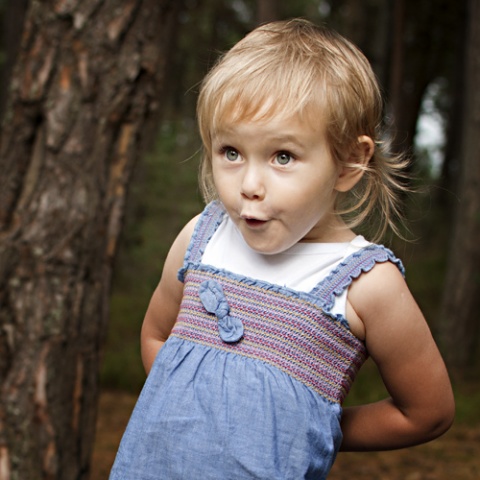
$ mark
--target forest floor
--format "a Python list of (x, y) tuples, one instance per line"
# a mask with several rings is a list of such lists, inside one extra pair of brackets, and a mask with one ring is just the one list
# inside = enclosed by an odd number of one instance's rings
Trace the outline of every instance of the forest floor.
[[(340, 453), (337, 460), (328, 480), (480, 480), (480, 423), (473, 423), (456, 423), (443, 437), (424, 445), (399, 451), (374, 453)], [(115, 456), (117, 448), (137, 397), (128, 393), (107, 391), (102, 393), (100, 400), (97, 427), (97, 433), (92, 462), (91, 480), (106, 480)]]

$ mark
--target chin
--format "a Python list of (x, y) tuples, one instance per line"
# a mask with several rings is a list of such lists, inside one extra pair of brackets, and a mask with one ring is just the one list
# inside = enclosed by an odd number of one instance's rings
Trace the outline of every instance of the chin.
[(248, 246), (257, 253), (259, 254), (266, 255), (275, 255), (283, 252), (289, 248), (290, 247), (272, 246), (267, 246), (253, 245), (247, 242)]

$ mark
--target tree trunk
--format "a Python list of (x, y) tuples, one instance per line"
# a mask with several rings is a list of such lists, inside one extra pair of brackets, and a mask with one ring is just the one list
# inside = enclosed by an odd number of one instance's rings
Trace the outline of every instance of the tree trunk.
[(11, 72), (16, 59), (18, 49), (23, 25), (25, 20), (25, 16), (29, 0), (16, 0), (6, 2), (4, 16), (2, 24), (3, 28), (2, 38), (3, 42), (3, 53), (5, 59), (1, 69), (0, 100), (0, 119), (2, 118), (5, 106), (8, 96), (8, 88), (10, 81)]
[(440, 180), (441, 190), (436, 194), (443, 209), (450, 214), (451, 211), (451, 192), (455, 191), (458, 181), (460, 158), (461, 143), (463, 130), (463, 122), (465, 118), (463, 110), (464, 104), (465, 81), (466, 69), (465, 65), (466, 59), (467, 29), (468, 21), (466, 9), (466, 1), (461, 1), (458, 6), (457, 23), (456, 34), (452, 43), (452, 59), (449, 70), (451, 73), (451, 82), (450, 93), (451, 103), (446, 114), (447, 123), (446, 136), (446, 142)]
[(466, 58), (466, 85), (464, 101), (464, 129), (461, 152), (461, 169), (458, 193), (459, 200), (456, 208), (455, 219), (441, 314), (444, 344), (447, 362), (454, 372), (464, 374), (473, 367), (478, 348), (480, 331), (479, 313), (480, 309), (480, 249), (479, 244), (480, 232), (480, 94), (478, 87), (480, 80), (480, 26), (478, 22), (480, 15), (480, 0), (469, 0), (468, 7), (469, 29)]
[[(415, 137), (418, 118), (425, 92), (430, 83), (445, 72), (450, 67), (449, 62), (454, 37), (458, 32), (458, 20), (461, 3), (453, 0), (440, 0), (434, 9), (429, 3), (414, 0), (394, 0), (392, 26), (393, 35), (392, 44), (392, 55), (388, 95), (390, 102), (390, 115), (389, 122), (392, 127), (395, 147), (400, 151), (411, 151)], [(450, 76), (452, 72), (447, 72), (446, 76)]]
[(125, 206), (126, 193), (135, 161), (159, 117), (166, 62), (180, 2), (176, 0), (30, 0), (0, 139), (0, 402), (0, 480), (87, 479), (95, 426), (100, 351), (106, 330), (111, 272)]

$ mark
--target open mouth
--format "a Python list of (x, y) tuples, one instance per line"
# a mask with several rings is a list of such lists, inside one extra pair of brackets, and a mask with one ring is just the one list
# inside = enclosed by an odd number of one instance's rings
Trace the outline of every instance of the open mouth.
[(253, 228), (257, 228), (267, 223), (267, 221), (253, 218), (244, 218), (245, 223), (250, 227)]

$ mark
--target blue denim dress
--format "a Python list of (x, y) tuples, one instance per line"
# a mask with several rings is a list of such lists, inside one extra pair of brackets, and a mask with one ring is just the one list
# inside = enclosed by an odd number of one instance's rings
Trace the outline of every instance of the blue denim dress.
[(392, 261), (403, 271), (401, 263), (384, 246), (372, 245), (348, 257), (308, 294), (238, 275), (201, 263), (202, 252), (226, 213), (220, 203), (214, 202), (206, 207), (197, 225), (179, 275), (185, 286), (179, 316), (169, 338), (157, 356), (125, 432), (109, 480), (243, 480), (275, 480), (326, 479), (342, 441), (340, 425), (342, 403), (367, 355), (365, 345), (351, 333), (344, 317), (329, 314), (335, 299), (356, 278), (379, 262)]

